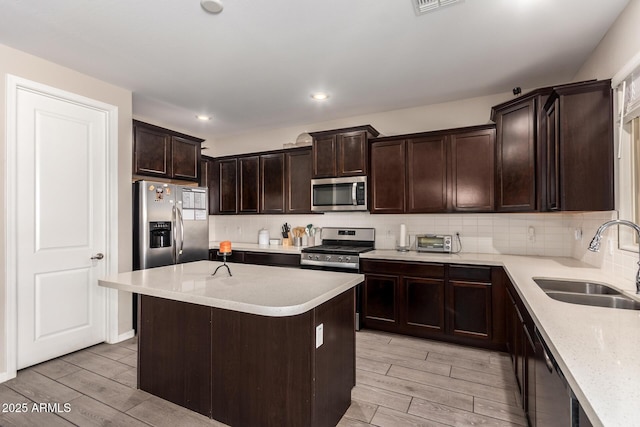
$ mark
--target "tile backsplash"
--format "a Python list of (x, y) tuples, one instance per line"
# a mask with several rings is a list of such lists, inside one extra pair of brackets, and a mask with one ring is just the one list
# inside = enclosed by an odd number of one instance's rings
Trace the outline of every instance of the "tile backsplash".
[(600, 251), (596, 253), (587, 250), (588, 246), (599, 226), (609, 220), (618, 218), (618, 214), (615, 210), (611, 212), (586, 212), (573, 215), (571, 228), (581, 228), (583, 232), (583, 240), (575, 241), (571, 257), (600, 268), (606, 274), (611, 275), (611, 283), (635, 293), (635, 277), (638, 266), (638, 252), (620, 249), (618, 239), (618, 227), (611, 227), (603, 233)]
[[(573, 236), (573, 226), (576, 214), (566, 213), (514, 214), (435, 214), (401, 215), (372, 215), (368, 213), (327, 213), (322, 215), (252, 215), (210, 216), (210, 240), (215, 241), (226, 240), (257, 243), (258, 231), (263, 228), (268, 229), (271, 237), (280, 237), (280, 228), (285, 221), (293, 226), (305, 226), (310, 223), (317, 227), (339, 226), (344, 227), (371, 227), (376, 229), (376, 249), (394, 249), (397, 244), (400, 224), (405, 223), (412, 245), (416, 234), (433, 233), (455, 235), (458, 231), (462, 240), (462, 252), (550, 256), (572, 256), (574, 251)], [(458, 247), (455, 240), (454, 249)]]
[[(462, 252), (538, 256), (571, 257), (592, 265), (611, 275), (613, 283), (629, 291), (635, 291), (635, 274), (638, 267), (638, 253), (618, 248), (617, 227), (610, 227), (603, 238), (600, 252), (594, 253), (587, 250), (588, 244), (602, 222), (619, 217), (617, 211), (605, 212), (583, 212), (500, 214), (424, 214), (402, 215), (372, 215), (368, 213), (328, 213), (320, 215), (222, 215), (209, 217), (211, 241), (229, 240), (240, 243), (257, 243), (259, 229), (266, 228), (272, 238), (279, 237), (282, 224), (286, 222), (294, 226), (305, 226), (311, 223), (315, 227), (371, 227), (376, 229), (376, 249), (395, 249), (399, 238), (400, 223), (406, 225), (410, 245), (414, 243), (416, 234), (433, 233), (455, 235), (459, 231), (462, 243)], [(454, 249), (458, 248), (454, 236)]]

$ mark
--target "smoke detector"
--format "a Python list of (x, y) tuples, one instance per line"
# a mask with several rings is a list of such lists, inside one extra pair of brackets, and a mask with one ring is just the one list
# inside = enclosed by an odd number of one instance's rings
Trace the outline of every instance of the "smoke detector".
[(437, 10), (438, 8), (461, 2), (461, 0), (412, 0), (414, 4), (415, 10), (417, 15), (420, 15)]
[(213, 14), (217, 14), (221, 12), (223, 9), (223, 4), (221, 0), (201, 0), (200, 2), (201, 6), (205, 11)]

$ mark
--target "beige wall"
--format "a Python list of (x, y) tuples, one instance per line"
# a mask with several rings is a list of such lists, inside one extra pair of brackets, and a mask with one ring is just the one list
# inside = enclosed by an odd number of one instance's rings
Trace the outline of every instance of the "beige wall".
[(640, 51), (640, 0), (631, 0), (625, 9), (616, 20), (603, 39), (588, 59), (579, 70), (574, 79), (577, 81), (595, 78), (600, 79), (606, 79), (611, 78), (629, 61)]
[(341, 128), (360, 125), (370, 124), (385, 136), (477, 125), (489, 123), (491, 107), (514, 97), (510, 92), (493, 95), (419, 107), (351, 117), (342, 119), (311, 124), (266, 130), (207, 140), (204, 145), (208, 146), (207, 155), (216, 156), (245, 153), (283, 148), (283, 144), (295, 142), (296, 138), (300, 133)]
[[(118, 246), (120, 271), (126, 271), (131, 269), (132, 256), (131, 215), (131, 140), (132, 96), (130, 91), (106, 83), (69, 69), (0, 44), (0, 131), (0, 151), (2, 170), (6, 170), (5, 148), (6, 144), (6, 75), (10, 74), (113, 105), (118, 107), (118, 116), (119, 130), (118, 134), (119, 148), (118, 162), (119, 174), (119, 219), (119, 242)], [(131, 311), (130, 295), (123, 293), (119, 296), (119, 334), (131, 329), (132, 316)], [(5, 234), (4, 227), (0, 227), (0, 307), (4, 307), (4, 301), (6, 288), (5, 277)], [(0, 177), (0, 211), (5, 213), (5, 178), (4, 171)], [(0, 316), (0, 345), (4, 346), (6, 334), (4, 316)], [(0, 351), (0, 374), (6, 371), (4, 354)]]

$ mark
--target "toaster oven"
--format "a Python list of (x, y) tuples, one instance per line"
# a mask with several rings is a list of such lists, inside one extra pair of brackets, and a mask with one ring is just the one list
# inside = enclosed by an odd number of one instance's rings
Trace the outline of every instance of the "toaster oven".
[(451, 253), (452, 249), (452, 235), (421, 234), (423, 235), (416, 235), (416, 242), (415, 244), (417, 252)]

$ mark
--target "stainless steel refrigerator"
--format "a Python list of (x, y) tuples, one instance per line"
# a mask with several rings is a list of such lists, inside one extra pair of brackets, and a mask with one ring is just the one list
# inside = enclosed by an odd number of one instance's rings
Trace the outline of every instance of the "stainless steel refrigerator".
[(209, 234), (208, 221), (208, 191), (206, 187), (195, 187), (142, 180), (133, 184), (134, 227), (133, 236), (134, 270), (208, 259)]

